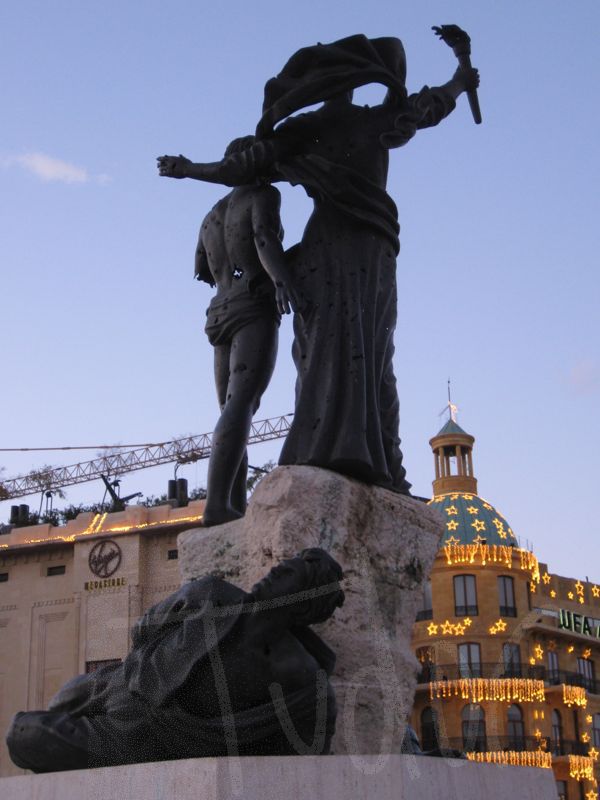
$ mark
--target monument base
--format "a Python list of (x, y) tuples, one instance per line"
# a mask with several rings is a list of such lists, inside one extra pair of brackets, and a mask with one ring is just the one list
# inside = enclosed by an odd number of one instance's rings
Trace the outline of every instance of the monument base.
[[(444, 524), (436, 511), (420, 501), (319, 468), (302, 466), (278, 467), (260, 482), (250, 501), (245, 518), (211, 528), (186, 531), (179, 536), (179, 563), (184, 580), (211, 573), (248, 590), (274, 565), (306, 548), (319, 547), (329, 552), (343, 568), (346, 601), (330, 621), (314, 628), (338, 656), (332, 681), (336, 692), (338, 715), (332, 752), (338, 755), (357, 753), (399, 753), (415, 690), (417, 663), (411, 649), (412, 627), (423, 596), (423, 588), (439, 546)], [(299, 755), (314, 755), (309, 743)]]
[(270, 800), (291, 797), (301, 800), (439, 800), (480, 800), (484, 798), (510, 798), (514, 800), (553, 800), (557, 793), (552, 770), (544, 769), (473, 764), (467, 761), (411, 756), (326, 756), (189, 759), (0, 779), (0, 797), (5, 800), (92, 800), (111, 798), (118, 800)]

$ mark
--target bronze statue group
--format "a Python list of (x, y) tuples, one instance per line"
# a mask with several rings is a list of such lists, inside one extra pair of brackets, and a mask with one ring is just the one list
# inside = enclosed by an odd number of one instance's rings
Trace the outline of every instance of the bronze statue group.
[[(221, 414), (215, 430), (209, 468), (204, 525), (215, 525), (244, 516), (246, 498), (247, 440), (251, 422), (274, 369), (281, 314), (294, 313), (293, 357), (297, 371), (295, 414), (279, 463), (318, 466), (402, 493), (409, 493), (398, 437), (399, 407), (393, 363), (396, 316), (396, 261), (399, 229), (396, 206), (386, 191), (389, 150), (406, 144), (419, 129), (436, 125), (454, 109), (456, 98), (466, 90), (472, 98), (479, 81), (477, 72), (463, 63), (446, 84), (408, 95), (405, 85), (406, 66), (403, 46), (397, 38), (372, 39), (359, 35), (300, 49), (265, 87), (263, 113), (254, 135), (232, 141), (220, 162), (194, 163), (182, 156), (159, 157), (159, 175), (175, 178), (188, 177), (234, 187), (212, 209), (202, 223), (196, 252), (195, 277), (218, 289), (207, 311), (206, 333), (214, 349), (216, 385)], [(219, 578), (205, 577), (191, 582), (144, 614), (132, 631), (132, 650), (123, 662), (71, 680), (55, 697), (48, 710), (18, 713), (6, 738), (14, 763), (39, 772), (174, 758), (229, 755), (273, 755), (328, 752), (335, 723), (335, 698), (329, 680), (336, 656), (308, 626), (328, 619), (343, 601), (341, 568), (326, 552), (313, 548), (280, 563), (249, 594)], [(277, 181), (303, 186), (315, 205), (300, 242), (284, 252)], [(388, 91), (381, 105), (363, 107), (352, 104), (352, 90), (369, 83), (383, 84)], [(320, 103), (318, 110), (296, 115), (301, 109)]]

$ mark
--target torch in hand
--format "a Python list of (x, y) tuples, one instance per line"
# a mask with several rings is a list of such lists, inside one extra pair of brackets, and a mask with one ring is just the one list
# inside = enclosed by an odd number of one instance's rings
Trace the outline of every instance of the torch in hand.
[[(441, 26), (432, 26), (433, 31), (448, 45), (452, 48), (461, 68), (465, 70), (472, 69), (470, 57), (471, 52), (470, 39), (468, 34), (456, 25), (443, 25)], [(476, 124), (480, 124), (482, 120), (477, 93), (477, 89), (468, 89), (467, 96), (473, 117)]]

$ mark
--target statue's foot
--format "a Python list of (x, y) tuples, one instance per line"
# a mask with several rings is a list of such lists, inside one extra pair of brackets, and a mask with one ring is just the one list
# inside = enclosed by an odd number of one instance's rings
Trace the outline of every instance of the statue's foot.
[(230, 506), (226, 506), (228, 507), (211, 509), (205, 507), (201, 524), (202, 527), (211, 527), (242, 518), (244, 514)]

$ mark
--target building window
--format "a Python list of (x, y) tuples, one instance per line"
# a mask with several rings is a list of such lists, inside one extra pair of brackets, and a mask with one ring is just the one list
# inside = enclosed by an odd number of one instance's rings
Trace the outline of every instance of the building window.
[(593, 714), (593, 726), (592, 730), (593, 738), (593, 743), (596, 748), (600, 747), (600, 713)]
[(427, 683), (435, 679), (433, 664), (434, 662), (434, 657), (433, 648), (425, 646), (426, 647), (417, 648), (416, 652), (416, 656), (420, 664), (421, 668), (418, 679), (418, 683)]
[(547, 679), (550, 684), (553, 685), (560, 683), (559, 665), (558, 655), (556, 651), (551, 651), (549, 650), (547, 654), (548, 672)]
[(515, 643), (504, 643), (503, 648), (504, 676), (507, 677), (522, 677), (520, 646)]
[(556, 783), (558, 798), (558, 800), (568, 800), (567, 787), (567, 782), (563, 780), (557, 780)]
[(487, 751), (485, 716), (484, 712), (480, 705), (476, 704), (469, 704), (462, 709), (461, 716), (462, 727), (463, 749), (467, 752), (483, 752)]
[(458, 645), (458, 651), (459, 673), (461, 678), (482, 677), (480, 650), (479, 644), (475, 643), (467, 643)]
[(470, 616), (478, 614), (475, 576), (471, 575), (460, 575), (454, 577), (455, 616)]
[(65, 565), (58, 565), (52, 566), (47, 568), (47, 576), (54, 576), (61, 575), (65, 574), (66, 569)]
[(421, 749), (426, 752), (439, 748), (438, 722), (436, 712), (430, 707), (425, 707), (421, 714)]
[(500, 613), (500, 617), (517, 617), (517, 612), (515, 603), (514, 586), (514, 581), (512, 577), (508, 576), (500, 576), (497, 578), (498, 586)]
[(508, 746), (508, 750), (521, 751), (525, 749), (525, 742), (523, 716), (522, 711), (518, 705), (513, 704), (508, 708), (507, 717), (507, 725), (509, 741)]
[(416, 621), (433, 619), (432, 599), (431, 586), (431, 581), (427, 580), (423, 586), (422, 604), (420, 609), (417, 614)]
[(7, 582), (9, 578), (9, 573), (7, 572), (2, 572), (4, 573), (0, 573), (0, 582)]
[(108, 659), (104, 660), (90, 661), (86, 662), (86, 668), (85, 670), (86, 674), (92, 673), (99, 669), (103, 667), (117, 665), (121, 664), (121, 659), (117, 658), (118, 659)]
[(167, 553), (167, 559), (170, 560), (174, 560), (178, 559), (178, 549), (169, 549)]
[(577, 670), (582, 679), (582, 685), (590, 692), (595, 693), (595, 676), (594, 661), (580, 657), (577, 660)]
[(562, 724), (562, 720), (559, 710), (553, 709), (551, 717), (551, 742), (552, 754), (556, 756), (560, 755), (562, 750), (563, 733)]

